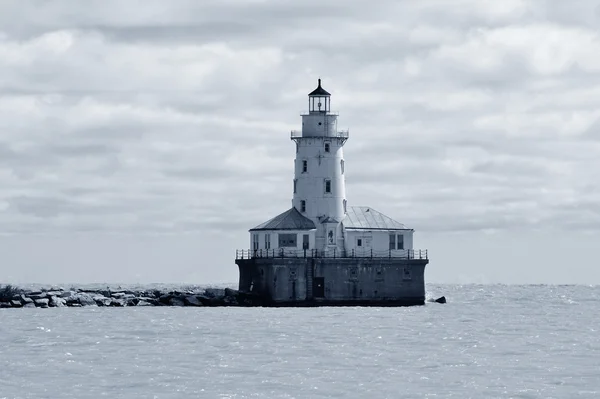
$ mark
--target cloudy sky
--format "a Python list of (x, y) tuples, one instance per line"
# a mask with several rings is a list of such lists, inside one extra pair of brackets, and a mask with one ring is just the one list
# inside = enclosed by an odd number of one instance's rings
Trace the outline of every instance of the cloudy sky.
[(305, 0), (52, 0), (0, 0), (0, 282), (178, 282), (236, 282), (235, 249), (248, 247), (248, 229), (291, 207), (294, 148), (288, 132), (300, 127), (300, 116), (319, 76), (332, 96), (332, 108), (340, 112), (340, 127), (351, 129), (345, 149), (348, 205), (368, 205), (416, 229), (415, 247), (430, 250), (427, 282), (454, 283), (600, 283), (600, 6), (594, 0), (421, 0), (327, 1)]

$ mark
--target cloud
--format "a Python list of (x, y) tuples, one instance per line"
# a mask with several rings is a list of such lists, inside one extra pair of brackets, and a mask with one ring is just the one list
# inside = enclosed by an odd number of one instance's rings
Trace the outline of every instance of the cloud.
[(600, 13), (594, 1), (583, 1), (569, 8), (538, 1), (477, 1), (377, 2), (372, 5), (309, 1), (178, 1), (50, 2), (4, 1), (0, 6), (0, 221), (8, 234), (82, 232), (163, 234), (205, 230), (241, 233), (289, 207), (292, 193), (294, 147), (288, 132), (300, 127), (299, 112), (306, 107), (306, 96), (320, 76), (333, 96), (333, 107), (341, 112), (340, 127), (350, 127), (350, 137), (345, 149), (349, 205), (369, 205), (419, 230), (448, 232), (522, 229), (600, 229), (597, 155), (599, 150), (600, 53), (597, 23)]

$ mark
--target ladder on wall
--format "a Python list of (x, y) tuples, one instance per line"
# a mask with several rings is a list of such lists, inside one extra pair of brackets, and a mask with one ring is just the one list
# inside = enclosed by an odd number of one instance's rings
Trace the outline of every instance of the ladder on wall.
[(313, 299), (313, 288), (315, 259), (310, 259), (307, 266), (306, 271), (306, 295), (307, 299)]

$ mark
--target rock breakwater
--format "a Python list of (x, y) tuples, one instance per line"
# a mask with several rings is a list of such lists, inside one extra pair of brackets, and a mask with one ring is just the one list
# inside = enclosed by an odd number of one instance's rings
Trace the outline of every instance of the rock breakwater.
[(207, 307), (222, 306), (261, 306), (260, 302), (255, 299), (230, 288), (213, 288), (182, 290), (153, 289), (147, 290), (113, 289), (66, 289), (58, 287), (49, 289), (29, 290), (11, 286), (0, 287), (0, 308), (33, 308), (97, 306), (108, 307), (155, 306)]

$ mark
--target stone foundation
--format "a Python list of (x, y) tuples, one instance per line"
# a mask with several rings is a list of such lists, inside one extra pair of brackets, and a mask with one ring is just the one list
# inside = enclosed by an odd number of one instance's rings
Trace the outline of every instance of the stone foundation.
[(423, 305), (425, 301), (425, 289), (424, 272), (428, 259), (371, 258), (253, 258), (235, 260), (240, 272), (239, 291), (269, 306), (400, 306)]

